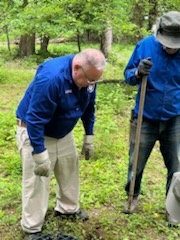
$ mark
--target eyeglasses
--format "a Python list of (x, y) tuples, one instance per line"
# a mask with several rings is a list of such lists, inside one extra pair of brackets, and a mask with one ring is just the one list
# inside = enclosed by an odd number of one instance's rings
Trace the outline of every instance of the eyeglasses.
[(86, 73), (83, 67), (81, 66), (80, 66), (85, 77), (87, 82), (89, 85), (93, 85), (97, 83), (104, 81), (102, 80), (93, 80), (89, 79), (89, 78)]

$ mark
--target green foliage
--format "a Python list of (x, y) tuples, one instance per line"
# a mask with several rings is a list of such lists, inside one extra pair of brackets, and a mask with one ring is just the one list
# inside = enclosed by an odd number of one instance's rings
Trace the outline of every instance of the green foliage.
[[(52, 38), (62, 37), (65, 39), (80, 37), (85, 36), (85, 33), (93, 33), (98, 40), (106, 28), (110, 26), (113, 30), (114, 39), (117, 41), (121, 41), (134, 43), (134, 42), (150, 33), (152, 22), (152, 18), (155, 23), (156, 18), (165, 12), (172, 10), (180, 11), (180, 0), (157, 1), (135, 0), (132, 1), (128, 0), (111, 0), (113, 1), (105, 0), (101, 1), (91, 0), (86, 1), (82, 0), (31, 0), (27, 1), (26, 5), (24, 1), (20, 0), (10, 1), (4, 0), (0, 2), (1, 17), (0, 15), (0, 27), (1, 39), (6, 40), (7, 34), (11, 39), (18, 38), (22, 35), (26, 34), (30, 35), (35, 33), (38, 38), (45, 36)], [(152, 9), (156, 9), (155, 13)]]
[[(12, 140), (13, 138), (14, 140), (14, 130), (13, 123), (14, 125), (14, 120), (9, 112), (5, 112), (5, 115), (4, 113), (0, 113), (0, 126), (1, 124), (0, 133), (1, 137), (0, 142), (0, 146), (4, 146), (5, 142), (7, 141), (7, 142)], [(4, 106), (0, 109), (4, 112), (7, 106)]]
[(163, 1), (164, 0), (160, 0), (158, 1), (159, 5), (159, 8), (161, 12), (162, 13), (170, 11), (180, 11), (180, 0), (171, 0), (173, 1), (169, 0)]
[[(15, 150), (15, 124), (14, 122), (15, 120), (12, 114), (8, 109), (8, 105), (1, 104), (0, 123), (0, 127), (1, 125), (0, 132), (0, 158), (1, 162), (0, 171), (0, 196), (1, 194), (0, 203), (0, 222), (11, 224), (14, 224), (17, 220), (17, 214), (13, 206), (19, 206), (20, 201), (19, 196), (21, 189), (20, 183), (21, 179), (21, 165), (19, 157)], [(9, 88), (9, 96), (11, 93)], [(19, 182), (19, 185), (14, 183)], [(9, 217), (9, 214), (12, 214), (11, 217)], [(7, 76), (7, 69), (6, 74)], [(6, 100), (7, 102), (7, 97)], [(12, 101), (11, 104), (12, 106)]]
[(17, 53), (17, 49), (13, 47), (11, 50), (11, 54), (7, 49), (7, 46), (5, 44), (1, 44), (0, 51), (0, 57), (1, 55), (0, 62), (0, 66), (5, 64), (7, 62), (13, 59), (13, 58), (16, 54)]
[(129, 56), (130, 58), (130, 53), (134, 47), (134, 46), (131, 45), (124, 47), (124, 45), (116, 44), (114, 44), (112, 49), (109, 54), (108, 59), (108, 63), (105, 71), (104, 78), (104, 79), (108, 79), (124, 80), (123, 69), (124, 71), (125, 66), (127, 63)]
[[(132, 107), (135, 90), (124, 85), (114, 84), (99, 84), (97, 87), (97, 102), (96, 100), (97, 117), (95, 127), (95, 151), (92, 159), (88, 161), (80, 155), (81, 200), (81, 206), (87, 209), (90, 215), (90, 220), (85, 223), (74, 221), (76, 222), (61, 221), (55, 218), (53, 214), (56, 196), (56, 182), (53, 177), (51, 181), (51, 189), (49, 207), (43, 230), (45, 232), (57, 233), (62, 232), (76, 236), (80, 240), (85, 240), (89, 239), (96, 240), (131, 240), (142, 239), (146, 240), (161, 239), (173, 240), (179, 238), (180, 234), (180, 229), (169, 229), (165, 220), (165, 208), (164, 204), (165, 190), (165, 169), (162, 163), (162, 158), (159, 153), (159, 145), (156, 146), (147, 165), (144, 176), (142, 188), (142, 193), (138, 213), (131, 215), (125, 215), (121, 212), (126, 198), (124, 190), (124, 185), (126, 181), (127, 171), (129, 124), (130, 111)], [(15, 112), (16, 107), (25, 89), (32, 77), (37, 58), (35, 57), (14, 62), (10, 61), (1, 65), (1, 70), (3, 78), (3, 84), (0, 80), (1, 93), (0, 98), (0, 162), (0, 239), (10, 240), (14, 239), (21, 240), (24, 236), (21, 231), (20, 227), (21, 207), (21, 180), (22, 171), (20, 158), (16, 148), (15, 139), (15, 131), (16, 127)], [(122, 76), (123, 68), (126, 64), (132, 50), (132, 46), (125, 47), (115, 45), (104, 77), (111, 79)], [(81, 122), (79, 121), (74, 131), (77, 147), (80, 154), (82, 142), (84, 132)], [(64, 51), (73, 50), (70, 43)], [(63, 53), (62, 45), (59, 45), (60, 49), (55, 51)], [(11, 81), (9, 75), (13, 75)]]
[(24, 72), (24, 71), (20, 69), (21, 70), (13, 70), (2, 67), (0, 69), (0, 81), (1, 85), (3, 83), (15, 83), (19, 82), (24, 83), (22, 82), (27, 82), (27, 81), (30, 77), (32, 75), (32, 71), (26, 72)]
[(65, 55), (71, 53), (73, 54), (74, 52), (74, 54), (78, 52), (78, 50), (79, 49), (75, 48), (75, 44), (69, 43), (61, 44), (61, 43), (59, 44), (50, 44), (49, 47), (49, 51), (53, 54), (51, 55), (60, 56)]

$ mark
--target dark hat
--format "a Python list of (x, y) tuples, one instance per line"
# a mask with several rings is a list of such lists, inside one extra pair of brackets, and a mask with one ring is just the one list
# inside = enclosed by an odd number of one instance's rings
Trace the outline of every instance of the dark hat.
[(166, 209), (169, 215), (175, 220), (180, 223), (180, 172), (175, 172), (172, 179), (171, 185), (168, 192), (166, 200)]
[(163, 17), (160, 17), (156, 25), (156, 31), (155, 35), (157, 39), (158, 39), (160, 43), (169, 48), (174, 48), (172, 49), (179, 48), (180, 48), (180, 12), (176, 11), (171, 11), (161, 16)]

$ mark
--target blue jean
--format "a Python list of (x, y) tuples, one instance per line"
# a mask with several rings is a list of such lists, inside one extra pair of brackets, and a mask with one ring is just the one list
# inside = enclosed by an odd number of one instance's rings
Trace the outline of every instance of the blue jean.
[[(138, 160), (137, 166), (135, 183), (134, 192), (134, 197), (140, 195), (141, 182), (145, 166), (156, 141), (159, 141), (160, 145), (160, 151), (163, 157), (164, 163), (167, 169), (166, 195), (167, 194), (171, 181), (172, 177), (174, 173), (180, 171), (180, 116), (178, 116), (165, 121), (155, 121), (143, 120), (142, 124)], [(128, 195), (131, 180), (133, 172), (132, 171), (133, 157), (134, 153), (135, 141), (136, 128), (137, 124), (137, 119), (133, 119), (131, 123), (130, 136), (129, 160), (127, 185), (126, 183), (125, 189)]]

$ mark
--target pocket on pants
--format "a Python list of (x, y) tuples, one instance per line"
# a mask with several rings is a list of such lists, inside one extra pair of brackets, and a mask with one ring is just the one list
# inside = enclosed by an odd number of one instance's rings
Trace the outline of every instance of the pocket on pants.
[(16, 145), (18, 149), (19, 153), (20, 152), (23, 146), (26, 145), (30, 145), (30, 142), (29, 137), (27, 131), (27, 129), (23, 127), (17, 126), (16, 133)]

